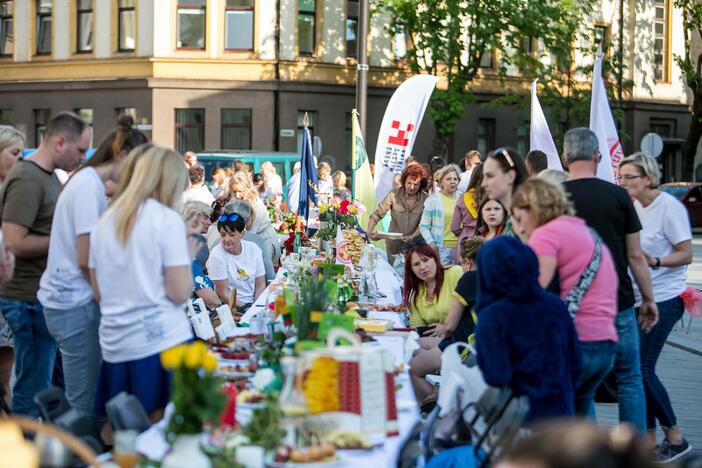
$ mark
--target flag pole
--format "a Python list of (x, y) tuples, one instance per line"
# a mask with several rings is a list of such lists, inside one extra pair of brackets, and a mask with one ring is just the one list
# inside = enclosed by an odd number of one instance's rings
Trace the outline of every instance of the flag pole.
[(359, 5), (358, 30), (357, 41), (357, 73), (356, 96), (356, 108), (359, 115), (359, 122), (362, 135), (366, 135), (367, 107), (367, 78), (369, 69), (367, 53), (367, 39), (369, 24), (369, 0), (360, 0)]

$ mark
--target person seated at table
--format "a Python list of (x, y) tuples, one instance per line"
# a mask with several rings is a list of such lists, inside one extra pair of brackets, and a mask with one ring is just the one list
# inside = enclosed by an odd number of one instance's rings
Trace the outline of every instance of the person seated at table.
[(265, 270), (262, 250), (254, 243), (243, 239), (246, 225), (246, 220), (238, 213), (230, 212), (225, 209), (218, 219), (218, 230), (221, 237), (220, 244), (213, 249), (207, 263), (207, 267), (210, 278), (214, 281), (216, 294), (224, 303), (228, 303), (232, 290), (236, 290), (236, 308), (238, 312), (243, 314), (251, 305), (266, 287), (265, 278)]
[(441, 370), (441, 356), (444, 349), (455, 342), (468, 342), (469, 338), (473, 333), (475, 327), (472, 315), (472, 310), (475, 304), (477, 292), (477, 267), (476, 258), (485, 240), (477, 236), (464, 238), (460, 246), (463, 274), (453, 292), (448, 314), (443, 324), (436, 326), (430, 336), (442, 338), (436, 346), (429, 349), (422, 349), (410, 360), (410, 373), (416, 399), (427, 408), (436, 401), (438, 395), (435, 387), (425, 380), (425, 376)]
[(496, 387), (509, 386), (516, 396), (526, 395), (529, 399), (530, 409), (526, 420), (528, 424), (547, 418), (572, 416), (574, 412), (575, 386), (581, 370), (581, 354), (573, 321), (560, 297), (543, 290), (539, 283), (539, 269), (536, 254), (518, 239), (506, 236), (500, 236), (486, 243), (478, 256), (478, 292), (476, 310), (478, 317), (475, 334), (478, 365), (487, 384)]
[[(229, 213), (236, 213), (242, 216), (246, 223), (246, 229), (243, 240), (252, 242), (258, 246), (261, 250), (264, 263), (266, 282), (274, 281), (276, 273), (274, 269), (272, 260), (273, 254), (273, 247), (266, 239), (251, 230), (256, 216), (250, 203), (245, 200), (232, 200), (223, 207), (224, 212)], [(219, 243), (219, 232), (216, 233), (218, 239), (217, 243)]]
[(211, 223), (209, 217), (212, 210), (208, 205), (198, 201), (192, 200), (183, 204), (181, 208), (181, 213), (191, 233), (190, 238), (197, 241), (200, 247), (196, 257), (192, 262), (191, 266), (194, 288), (192, 298), (194, 299), (201, 298), (208, 307), (215, 308), (222, 304), (214, 289), (214, 284), (205, 272), (206, 264), (210, 252), (204, 237), (202, 233), (207, 231)]

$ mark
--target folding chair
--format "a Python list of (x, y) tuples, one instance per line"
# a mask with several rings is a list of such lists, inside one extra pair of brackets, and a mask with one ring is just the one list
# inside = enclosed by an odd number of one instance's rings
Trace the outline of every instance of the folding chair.
[(422, 446), (420, 441), (420, 437), (425, 425), (423, 421), (419, 420), (415, 424), (410, 432), (402, 442), (398, 452), (396, 464), (396, 468), (413, 468), (419, 465), (419, 460), (422, 456)]

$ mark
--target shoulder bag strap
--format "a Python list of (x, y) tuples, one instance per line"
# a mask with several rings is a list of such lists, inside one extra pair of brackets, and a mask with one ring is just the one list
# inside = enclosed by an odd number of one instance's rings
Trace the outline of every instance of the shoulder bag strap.
[(592, 257), (588, 264), (581, 274), (578, 280), (566, 297), (564, 301), (572, 318), (574, 319), (581, 302), (593, 282), (599, 268), (601, 261), (602, 240), (598, 234), (592, 229), (590, 229), (594, 242), (594, 252)]

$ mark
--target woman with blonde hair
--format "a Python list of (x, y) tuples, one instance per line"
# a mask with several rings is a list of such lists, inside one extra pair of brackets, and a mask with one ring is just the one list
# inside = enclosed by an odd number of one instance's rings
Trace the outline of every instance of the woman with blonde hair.
[(351, 201), (352, 197), (351, 191), (346, 187), (347, 179), (346, 175), (343, 171), (337, 170), (332, 175), (333, 188), (333, 193), (335, 197), (339, 197), (341, 201), (346, 200)]
[[(656, 160), (642, 153), (636, 153), (620, 161), (619, 170), (621, 184), (634, 200), (634, 206), (641, 224), (640, 243), (650, 270), (653, 296), (659, 310), (659, 320), (648, 333), (640, 332), (640, 346), (641, 368), (646, 399), (646, 414), (649, 443), (653, 446), (656, 442), (656, 421), (661, 424), (665, 437), (656, 447), (656, 458), (658, 462), (667, 463), (679, 459), (692, 449), (691, 445), (686, 441), (677, 423), (676, 416), (666, 389), (655, 372), (655, 367), (663, 347), (673, 327), (681, 318), (684, 312), (684, 305), (680, 296), (686, 288), (687, 266), (693, 259), (692, 238), (689, 216), (683, 204), (675, 197), (658, 189), (660, 174)], [(634, 283), (634, 289), (637, 308), (642, 304), (641, 294)]]
[(434, 175), (434, 179), (440, 188), (440, 192), (435, 193), (427, 198), (419, 227), (424, 240), (436, 250), (440, 257), (442, 264), (451, 266), (455, 261), (455, 252), (457, 244), (457, 238), (451, 228), (451, 224), (456, 202), (458, 186), (461, 172), (459, 167), (453, 163), (437, 170)]
[(254, 222), (250, 229), (254, 233), (258, 234), (269, 242), (273, 248), (273, 263), (277, 263), (280, 253), (280, 242), (275, 230), (272, 225), (265, 205), (253, 187), (249, 178), (243, 173), (237, 172), (230, 178), (229, 187), (230, 200), (235, 199), (248, 201), (251, 205), (254, 215)]
[(186, 225), (177, 209), (188, 183), (188, 177), (180, 154), (171, 150), (150, 145), (136, 148), (133, 152), (144, 152), (135, 164), (133, 174), (126, 187), (97, 223), (90, 240), (90, 276), (95, 298), (100, 305), (101, 317), (99, 332), (103, 361), (95, 399), (95, 413), (105, 414), (104, 404), (121, 391), (134, 394), (152, 418), (159, 417), (168, 400), (169, 392), (168, 377), (159, 360), (160, 352), (191, 339), (192, 335), (189, 322), (184, 311), (184, 304), (193, 292), (191, 264), (198, 247), (197, 241), (189, 241)]
[(0, 183), (2, 183), (6, 177), (14, 163), (21, 157), (25, 141), (25, 135), (11, 126), (0, 125)]
[(538, 178), (532, 178), (522, 184), (512, 198), (512, 213), (519, 237), (531, 247), (538, 257), (539, 271), (539, 282), (545, 289), (558, 273), (558, 289), (574, 321), (583, 357), (582, 370), (576, 385), (575, 400), (575, 410), (578, 415), (587, 416), (592, 410), (594, 393), (609, 372), (614, 362), (618, 337), (615, 325), (615, 318), (617, 311), (617, 275), (612, 257), (607, 247), (596, 233), (580, 218), (573, 216), (573, 208), (562, 187)]

